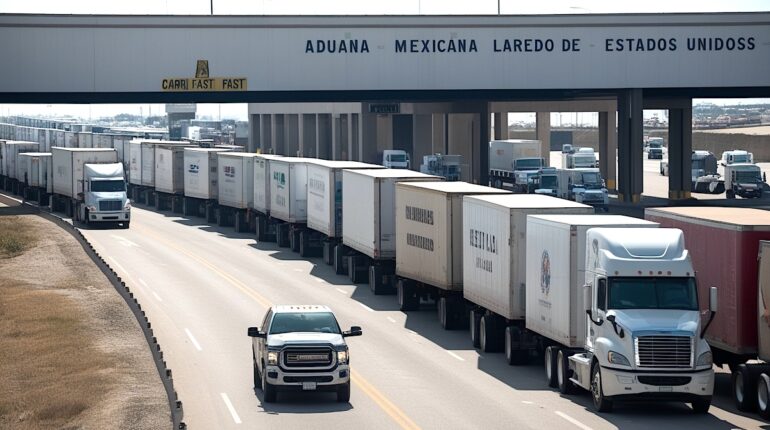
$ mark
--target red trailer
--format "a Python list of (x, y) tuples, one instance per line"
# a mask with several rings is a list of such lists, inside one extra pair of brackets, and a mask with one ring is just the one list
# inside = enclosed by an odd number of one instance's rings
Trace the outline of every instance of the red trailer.
[(729, 364), (733, 371), (742, 363), (757, 357), (757, 317), (757, 305), (758, 253), (760, 240), (770, 240), (770, 211), (749, 208), (704, 207), (648, 208), (645, 213), (646, 219), (660, 223), (661, 227), (679, 228), (683, 231), (696, 273), (699, 297), (708, 297), (710, 286), (718, 287), (719, 310), (707, 331), (706, 338), (712, 348), (715, 365)]

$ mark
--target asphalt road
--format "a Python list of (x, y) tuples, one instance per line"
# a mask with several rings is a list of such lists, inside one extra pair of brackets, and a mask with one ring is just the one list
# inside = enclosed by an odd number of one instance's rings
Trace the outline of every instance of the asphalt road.
[[(675, 403), (618, 405), (614, 414), (594, 414), (587, 392), (565, 397), (547, 387), (541, 361), (522, 367), (509, 367), (501, 354), (481, 354), (471, 347), (468, 332), (441, 330), (434, 311), (398, 312), (395, 296), (374, 296), (365, 285), (352, 285), (346, 277), (337, 275), (319, 259), (303, 260), (298, 255), (270, 244), (257, 243), (252, 235), (235, 233), (229, 228), (210, 227), (198, 218), (188, 219), (135, 207), (130, 230), (83, 230), (86, 237), (126, 281), (148, 315), (174, 377), (175, 387), (184, 405), (185, 421), (190, 429), (259, 428), (507, 428), (656, 429), (669, 428), (758, 428), (763, 425), (756, 415), (736, 413), (729, 397), (729, 374), (718, 374), (716, 399), (709, 415), (695, 416), (686, 405)], [(245, 328), (258, 325), (270, 304), (325, 304), (334, 310), (344, 330), (353, 325), (363, 326), (364, 336), (349, 339), (353, 377), (351, 403), (337, 404), (334, 394), (281, 394), (277, 404), (262, 404), (260, 390), (253, 390), (250, 344)]]

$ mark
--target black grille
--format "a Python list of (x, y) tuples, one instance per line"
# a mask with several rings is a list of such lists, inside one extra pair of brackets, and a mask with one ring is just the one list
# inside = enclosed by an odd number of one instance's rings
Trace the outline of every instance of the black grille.
[(680, 376), (663, 376), (657, 375), (651, 376), (638, 376), (638, 381), (643, 384), (649, 385), (660, 386), (681, 386), (690, 383), (692, 377)]
[(295, 349), (288, 349), (283, 352), (283, 361), (285, 366), (290, 367), (325, 367), (331, 365), (333, 360), (333, 351), (329, 348), (315, 348), (301, 349), (297, 348)]
[(287, 383), (297, 383), (308, 382), (325, 383), (333, 381), (333, 376), (284, 376), (283, 380)]
[(687, 336), (641, 336), (636, 339), (636, 348), (637, 366), (644, 368), (692, 368), (692, 338)]
[(118, 211), (122, 209), (123, 202), (120, 200), (103, 200), (99, 202), (99, 211)]

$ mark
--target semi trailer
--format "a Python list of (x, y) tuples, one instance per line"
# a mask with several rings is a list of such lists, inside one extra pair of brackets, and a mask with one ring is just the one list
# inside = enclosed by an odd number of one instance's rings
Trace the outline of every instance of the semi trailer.
[[(173, 145), (159, 145), (155, 148), (154, 163), (155, 161), (154, 186), (154, 198), (156, 209), (159, 210), (169, 209), (175, 213), (183, 213), (182, 209), (184, 196), (184, 148), (193, 146), (175, 144)], [(115, 141), (119, 146), (122, 142), (116, 139)]]
[(29, 152), (20, 154), (17, 163), (17, 177), (20, 178), (21, 188), (21, 194), (24, 199), (31, 199), (38, 202), (42, 206), (48, 206), (48, 175), (51, 168), (52, 160), (52, 153)]
[(270, 174), (270, 161), (282, 157), (281, 155), (263, 154), (258, 154), (255, 158), (253, 167), (254, 179), (252, 211), (250, 213), (249, 218), (254, 221), (256, 237), (259, 242), (276, 242), (276, 235), (275, 222), (271, 221), (270, 214), (270, 189), (271, 185)]
[(248, 210), (253, 206), (254, 190), (254, 160), (257, 154), (241, 152), (221, 152), (218, 157), (218, 198), (217, 221), (220, 226), (233, 225), (236, 232), (255, 232), (254, 226), (249, 221)]
[(183, 215), (188, 216), (203, 216), (207, 222), (216, 222), (216, 211), (218, 195), (218, 153), (228, 151), (225, 149), (186, 147), (184, 151), (184, 186)]

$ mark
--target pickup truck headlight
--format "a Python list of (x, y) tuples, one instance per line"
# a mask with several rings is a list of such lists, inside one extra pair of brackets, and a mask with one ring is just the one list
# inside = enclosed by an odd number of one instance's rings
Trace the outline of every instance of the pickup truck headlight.
[(608, 355), (608, 359), (609, 363), (630, 367), (631, 367), (629, 360), (623, 355), (619, 353), (613, 351), (609, 351)]
[(278, 351), (269, 351), (267, 357), (267, 365), (269, 365), (273, 366), (278, 365), (278, 355), (279, 355)]
[(348, 350), (340, 350), (342, 351), (337, 351), (337, 359), (339, 364), (347, 364), (349, 360), (349, 355)]
[(711, 367), (713, 364), (713, 357), (712, 352), (708, 351), (701, 354), (700, 355), (696, 363), (696, 367), (706, 366)]

